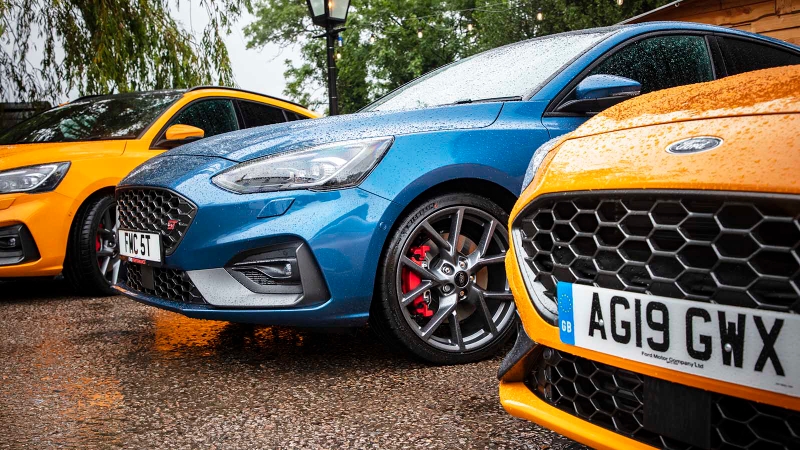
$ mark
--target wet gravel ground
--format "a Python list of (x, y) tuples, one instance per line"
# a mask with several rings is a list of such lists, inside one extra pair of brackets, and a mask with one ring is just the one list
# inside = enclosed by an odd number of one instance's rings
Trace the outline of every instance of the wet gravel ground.
[(506, 414), (499, 404), (495, 374), (500, 358), (466, 366), (430, 367), (389, 351), (365, 329), (333, 334), (283, 328), (250, 326), (188, 319), (180, 315), (145, 306), (121, 297), (85, 298), (71, 296), (62, 282), (0, 282), (0, 448), (45, 448), (50, 447), (111, 448), (473, 448), (576, 449), (582, 447), (561, 436)]

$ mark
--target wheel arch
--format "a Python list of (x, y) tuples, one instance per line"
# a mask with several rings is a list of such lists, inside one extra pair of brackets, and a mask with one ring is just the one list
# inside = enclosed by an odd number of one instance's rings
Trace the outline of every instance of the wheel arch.
[(500, 184), (482, 178), (458, 178), (456, 179), (444, 180), (425, 189), (411, 199), (396, 217), (387, 234), (380, 251), (373, 278), (373, 294), (371, 303), (375, 302), (379, 294), (378, 284), (381, 261), (384, 257), (390, 244), (392, 235), (396, 232), (401, 220), (411, 211), (427, 200), (440, 195), (463, 193), (473, 194), (484, 197), (494, 202), (510, 214), (517, 199), (516, 195)]
[(65, 262), (66, 264), (67, 251), (73, 236), (73, 232), (76, 226), (76, 222), (80, 216), (79, 212), (83, 210), (83, 208), (96, 198), (108, 195), (114, 196), (116, 185), (102, 185), (100, 186), (96, 186), (81, 195), (82, 200), (76, 200), (75, 202), (76, 206), (72, 208), (73, 215), (70, 221), (69, 233), (65, 242)]
[(440, 195), (458, 193), (466, 193), (473, 194), (488, 198), (510, 213), (518, 197), (505, 187), (495, 182), (479, 178), (459, 178), (457, 179), (445, 180), (426, 189), (420, 193), (405, 207), (401, 213), (402, 216), (422, 202), (429, 198)]

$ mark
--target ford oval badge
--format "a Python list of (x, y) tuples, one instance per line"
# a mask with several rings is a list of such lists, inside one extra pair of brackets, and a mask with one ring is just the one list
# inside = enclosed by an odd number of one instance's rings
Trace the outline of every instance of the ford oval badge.
[(719, 138), (710, 136), (700, 136), (686, 139), (673, 143), (667, 147), (666, 152), (674, 154), (689, 154), (707, 151), (714, 149), (722, 145), (723, 140)]

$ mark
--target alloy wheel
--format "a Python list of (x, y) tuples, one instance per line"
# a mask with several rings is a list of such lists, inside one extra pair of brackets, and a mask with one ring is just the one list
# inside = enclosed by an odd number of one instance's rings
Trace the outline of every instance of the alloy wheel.
[(408, 237), (401, 252), (397, 272), (397, 296), (407, 323), (421, 340), (437, 349), (454, 352), (476, 350), (489, 344), (513, 323), (515, 307), (505, 274), (505, 256), (508, 249), (508, 233), (503, 223), (481, 209), (465, 206), (454, 206), (437, 211), (418, 224)]
[(97, 262), (99, 270), (108, 283), (112, 286), (118, 282), (122, 262), (119, 255), (119, 249), (117, 243), (117, 231), (119, 227), (119, 221), (116, 210), (116, 205), (112, 204), (102, 212), (101, 219), (95, 231), (95, 246)]

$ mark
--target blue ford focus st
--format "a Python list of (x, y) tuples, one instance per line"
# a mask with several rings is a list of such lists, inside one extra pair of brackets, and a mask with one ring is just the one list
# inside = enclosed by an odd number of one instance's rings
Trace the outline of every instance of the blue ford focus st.
[(125, 178), (117, 189), (120, 252), (128, 262), (127, 280), (116, 288), (136, 300), (197, 318), (261, 324), (304, 326), (361, 326), (369, 322), (379, 334), (425, 360), (442, 364), (469, 362), (489, 356), (514, 332), (515, 308), (506, 279), (504, 258), (508, 243), (507, 219), (535, 150), (548, 140), (574, 129), (594, 113), (639, 93), (704, 81), (759, 68), (800, 63), (798, 48), (782, 42), (724, 28), (680, 23), (653, 24), (596, 29), (544, 37), (503, 47), (453, 63), (407, 84), (354, 115), (295, 122), (239, 131), (185, 145), (148, 161)]

